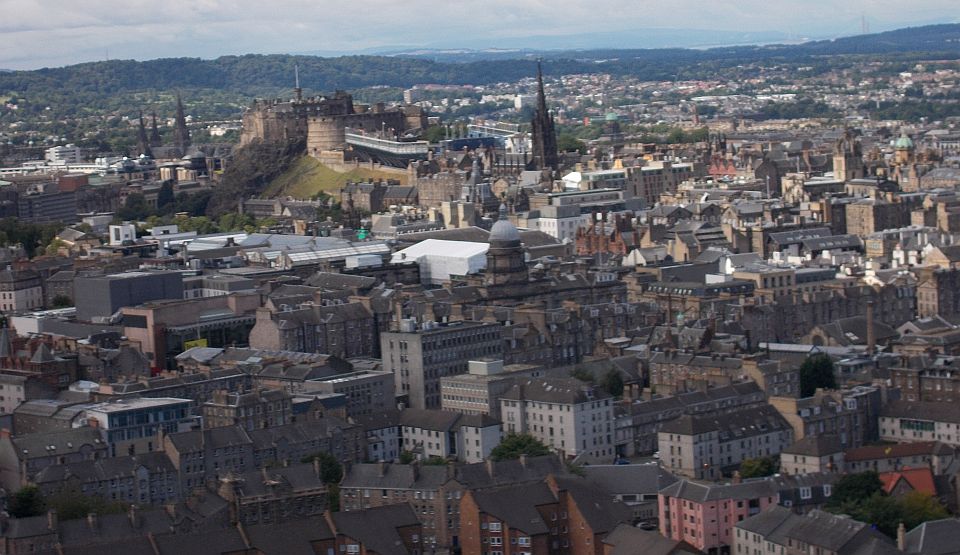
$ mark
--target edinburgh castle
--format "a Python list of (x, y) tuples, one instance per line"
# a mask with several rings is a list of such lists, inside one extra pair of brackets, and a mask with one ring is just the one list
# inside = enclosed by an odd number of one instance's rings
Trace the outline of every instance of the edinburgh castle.
[(298, 88), (293, 100), (257, 100), (243, 113), (242, 124), (241, 146), (256, 140), (275, 142), (294, 140), (304, 140), (309, 155), (319, 157), (322, 152), (346, 149), (346, 128), (367, 133), (384, 133), (386, 138), (401, 137), (405, 132), (426, 127), (426, 114), (419, 106), (386, 107), (381, 103), (372, 106), (354, 103), (351, 95), (343, 91), (338, 91), (331, 97), (321, 96), (303, 99)]

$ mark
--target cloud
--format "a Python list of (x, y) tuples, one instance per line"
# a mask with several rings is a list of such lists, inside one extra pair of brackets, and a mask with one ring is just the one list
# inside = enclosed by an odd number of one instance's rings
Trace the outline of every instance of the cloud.
[[(704, 2), (700, 0), (485, 0), (481, 2), (442, 2), (419, 0), (355, 0), (349, 3), (326, 0), (163, 0), (82, 0), (74, 3), (57, 0), (0, 0), (0, 35), (4, 40), (0, 53), (0, 67), (28, 68), (110, 58), (212, 57), (227, 54), (326, 51), (347, 52), (393, 45), (420, 46), (455, 46), (468, 40), (472, 45), (486, 41), (491, 48), (500, 40), (536, 36), (635, 30), (641, 35), (644, 28), (668, 28), (737, 31), (782, 31), (797, 35), (853, 34), (859, 31), (860, 16), (865, 14), (874, 30), (904, 26), (901, 0), (852, 0), (845, 2), (818, 0), (741, 0), (737, 2)], [(955, 0), (918, 0), (910, 4), (910, 22), (955, 20)]]

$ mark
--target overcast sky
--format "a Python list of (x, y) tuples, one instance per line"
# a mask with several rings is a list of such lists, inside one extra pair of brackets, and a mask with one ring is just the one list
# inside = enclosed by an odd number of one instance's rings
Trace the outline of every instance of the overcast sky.
[[(643, 46), (643, 28), (702, 29), (760, 32), (773, 31), (816, 37), (857, 34), (864, 14), (873, 31), (934, 22), (960, 22), (956, 0), (713, 0), (483, 0), (470, 2), (438, 0), (358, 0), (333, 2), (325, 0), (0, 0), (0, 68), (27, 69), (106, 59), (147, 59), (184, 56), (210, 58), (226, 54), (262, 53), (355, 52), (373, 48), (414, 47), (498, 46), (498, 42), (533, 36), (638, 31), (637, 43), (622, 46)], [(527, 46), (537, 48), (535, 39)]]

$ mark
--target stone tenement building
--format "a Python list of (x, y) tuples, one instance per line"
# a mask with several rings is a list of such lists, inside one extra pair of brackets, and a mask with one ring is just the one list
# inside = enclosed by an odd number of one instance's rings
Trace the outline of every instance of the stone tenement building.
[(306, 142), (308, 155), (317, 156), (323, 151), (345, 149), (345, 129), (348, 127), (369, 132), (392, 130), (397, 133), (412, 129), (426, 127), (426, 115), (419, 107), (387, 108), (381, 103), (374, 106), (354, 104), (351, 94), (339, 90), (331, 97), (302, 98), (298, 89), (297, 98), (290, 100), (257, 100), (242, 115), (241, 147), (258, 139), (267, 142), (278, 142), (290, 140), (301, 140)]

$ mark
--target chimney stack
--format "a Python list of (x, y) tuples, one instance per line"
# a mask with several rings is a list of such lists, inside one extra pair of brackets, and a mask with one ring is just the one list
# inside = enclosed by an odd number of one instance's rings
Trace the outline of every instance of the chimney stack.
[(901, 521), (898, 526), (897, 531), (897, 548), (901, 551), (906, 551), (906, 529), (904, 523)]
[(58, 528), (58, 516), (56, 510), (51, 509), (47, 511), (48, 523), (48, 529), (55, 532)]

